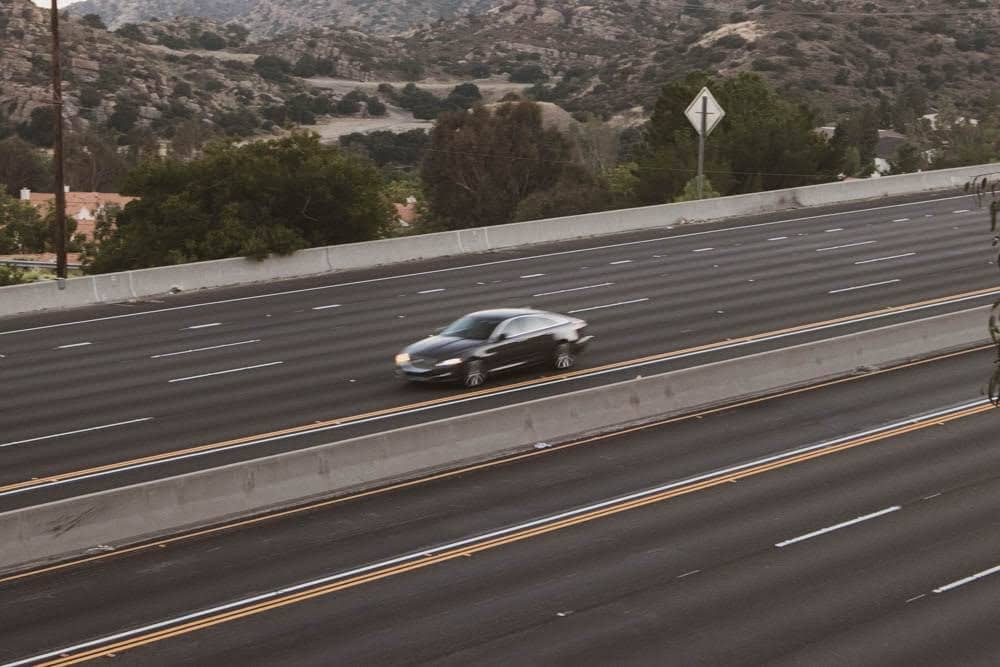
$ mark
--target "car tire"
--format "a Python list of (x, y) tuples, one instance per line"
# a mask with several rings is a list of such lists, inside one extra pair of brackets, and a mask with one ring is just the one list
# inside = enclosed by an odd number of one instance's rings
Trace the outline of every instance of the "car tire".
[(553, 367), (558, 370), (567, 370), (571, 368), (575, 365), (576, 360), (573, 349), (570, 343), (564, 341), (557, 344), (553, 351), (552, 362)]
[(470, 388), (475, 388), (484, 384), (486, 379), (486, 372), (482, 361), (478, 359), (472, 359), (466, 362), (462, 378), (463, 386)]

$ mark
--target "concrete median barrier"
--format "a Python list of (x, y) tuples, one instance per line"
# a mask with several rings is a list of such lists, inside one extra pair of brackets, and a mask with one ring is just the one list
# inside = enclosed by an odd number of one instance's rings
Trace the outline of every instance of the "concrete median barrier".
[(64, 290), (55, 291), (30, 285), (0, 288), (0, 316), (43, 310), (74, 307), (160, 295), (179, 290), (184, 291), (213, 288), (382, 266), (391, 264), (515, 248), (530, 245), (672, 226), (682, 223), (709, 222), (796, 208), (837, 204), (959, 188), (975, 176), (1000, 169), (1000, 165), (981, 165), (952, 169), (787, 189), (689, 202), (644, 207), (557, 218), (303, 250), (286, 257), (269, 257), (263, 260), (235, 258), (104, 275), (96, 284), (89, 277), (69, 279)]
[(849, 374), (861, 368), (882, 366), (988, 341), (988, 308), (978, 308), (680, 370), (413, 426), (22, 509), (0, 514), (0, 572), (29, 564), (73, 556), (104, 545), (119, 546), (173, 532), (299, 503), (318, 497), (338, 495), (531, 448), (540, 443), (554, 443), (626, 425), (684, 413)]

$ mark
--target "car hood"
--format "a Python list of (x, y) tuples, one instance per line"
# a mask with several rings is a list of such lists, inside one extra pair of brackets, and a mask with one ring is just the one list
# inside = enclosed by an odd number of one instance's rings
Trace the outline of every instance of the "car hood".
[(404, 351), (412, 356), (419, 356), (439, 360), (452, 357), (459, 356), (464, 352), (479, 345), (483, 342), (446, 336), (431, 336), (407, 347)]

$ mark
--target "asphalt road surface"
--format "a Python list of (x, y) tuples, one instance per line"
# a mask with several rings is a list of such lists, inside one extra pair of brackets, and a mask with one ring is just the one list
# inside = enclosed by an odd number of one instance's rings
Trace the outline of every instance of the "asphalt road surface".
[[(6, 389), (0, 416), (0, 510), (422, 421), (738, 355), (988, 303), (1000, 292), (990, 250), (987, 216), (968, 195), (944, 198), (783, 213), (723, 224), (691, 226), (356, 273), (166, 297), (157, 301), (121, 304), (0, 320), (0, 381)], [(485, 391), (471, 394), (454, 387), (409, 387), (392, 378), (392, 359), (397, 350), (466, 312), (487, 307), (528, 305), (577, 315), (590, 321), (597, 339), (581, 361), (582, 373), (553, 380), (553, 370), (544, 370), (495, 381)], [(710, 344), (695, 354), (671, 354)]]
[(991, 665), (1000, 649), (1000, 481), (999, 412), (986, 404), (978, 389), (992, 355), (978, 350), (538, 452), (426, 480), (146, 545), (0, 579), (0, 663), (68, 665), (101, 658), (116, 665), (235, 664), (327, 665), (366, 664)]

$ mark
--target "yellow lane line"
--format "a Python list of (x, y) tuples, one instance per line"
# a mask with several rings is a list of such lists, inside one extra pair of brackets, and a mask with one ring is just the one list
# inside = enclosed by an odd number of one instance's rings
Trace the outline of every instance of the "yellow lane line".
[(248, 518), (178, 535), (165, 539), (30, 570), (0, 578), (0, 584), (63, 570), (97, 561), (120, 557), (157, 548), (163, 548), (176, 543), (250, 526), (361, 499), (495, 467), (560, 451), (670, 424), (699, 418), (718, 413), (876, 376), (990, 349), (993, 345), (985, 345), (976, 348), (954, 352), (878, 370), (720, 406), (695, 413), (691, 413), (568, 442), (541, 450), (536, 450), (442, 472), (408, 481)]
[(687, 485), (642, 498), (634, 499), (576, 516), (491, 539), (475, 545), (460, 547), (418, 560), (336, 582), (325, 584), (239, 609), (221, 613), (170, 628), (157, 631), (44, 663), (51, 667), (77, 664), (212, 627), (221, 624), (270, 611), (390, 577), (425, 568), (451, 560), (494, 549), (625, 512), (826, 456), (993, 410), (992, 405), (986, 404), (944, 416), (938, 416), (878, 434), (861, 437), (857, 439)]
[(809, 329), (860, 320), (874, 316), (996, 292), (996, 287), (979, 290), (857, 314), (714, 342), (683, 349), (546, 376), (486, 389), (482, 389), (373, 411), (365, 413), (302, 425), (274, 431), (145, 456), (84, 469), (40, 477), (0, 486), (1, 493), (61, 482), (138, 465), (159, 462), (182, 456), (219, 450), (259, 440), (313, 431), (327, 427), (354, 423), (363, 420), (432, 407), (457, 401), (487, 396), (538, 385), (557, 380), (563, 380), (645, 363), (668, 360), (677, 357), (793, 333)]

